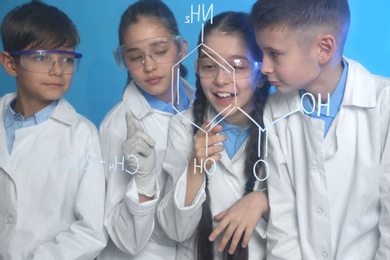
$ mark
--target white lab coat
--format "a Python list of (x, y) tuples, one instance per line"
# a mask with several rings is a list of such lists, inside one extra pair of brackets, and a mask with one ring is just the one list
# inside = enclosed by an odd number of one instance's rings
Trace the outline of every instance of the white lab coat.
[(77, 113), (65, 99), (61, 99), (48, 120), (38, 125), (16, 130), (14, 146), (10, 155), (7, 148), (6, 133), (3, 125), (6, 107), (16, 95), (8, 94), (0, 99), (0, 121), (2, 126), (0, 132), (0, 259), (40, 259), (44, 260), (53, 259), (92, 259), (97, 256), (106, 244), (103, 225), (104, 205), (105, 192), (104, 171), (101, 161), (101, 152), (98, 133), (96, 127), (89, 121)]
[[(152, 109), (142, 94), (137, 88), (132, 81), (125, 90), (122, 100), (107, 115), (99, 127), (104, 159), (107, 163), (106, 174), (108, 181), (106, 203), (105, 226), (110, 238), (107, 246), (98, 258), (110, 260), (117, 259), (175, 259), (177, 247), (176, 242), (167, 237), (155, 219), (155, 214), (158, 203), (163, 194), (167, 176), (162, 170), (162, 164), (164, 159), (167, 142), (168, 125), (173, 114)], [(138, 200), (138, 189), (132, 175), (123, 170), (123, 162), (122, 143), (126, 140), (127, 132), (125, 114), (130, 111), (139, 120), (146, 133), (156, 141), (156, 168), (161, 169), (157, 175), (156, 194), (153, 200), (141, 204)], [(192, 102), (195, 90), (181, 78), (190, 102)]]
[(268, 184), (271, 212), (267, 235), (268, 240), (267, 259), (323, 259), (346, 260), (390, 259), (390, 231), (390, 192), (390, 80), (372, 75), (359, 64), (347, 59), (349, 66), (344, 97), (340, 109), (324, 139), (324, 122), (304, 114), (300, 111), (284, 118), (288, 113), (300, 108), (300, 96), (298, 92), (287, 94), (276, 93), (269, 98), (264, 115), (269, 137), (269, 147), (267, 160), (270, 166), (270, 173)]
[[(158, 217), (162, 227), (169, 237), (179, 242), (177, 260), (196, 259), (195, 240), (196, 230), (202, 214), (202, 204), (206, 198), (204, 182), (194, 200), (193, 204), (187, 208), (184, 205), (186, 190), (187, 174), (187, 166), (193, 151), (193, 126), (189, 121), (193, 122), (192, 109), (184, 111), (183, 115), (177, 115), (172, 119), (170, 123), (168, 145), (166, 156), (164, 163), (164, 169), (169, 175), (169, 179), (166, 188), (166, 194), (158, 208)], [(209, 178), (209, 192), (211, 200), (211, 211), (213, 216), (225, 210), (231, 206), (243, 196), (247, 179), (244, 174), (246, 141), (231, 160), (225, 151), (223, 151), (221, 160), (217, 162), (217, 166), (215, 172), (211, 172)], [(253, 259), (260, 260), (265, 258), (265, 232), (267, 224), (265, 220), (261, 219), (253, 233), (249, 245), (249, 259)], [(222, 253), (218, 252), (217, 247), (221, 241), (222, 234), (214, 241), (215, 260), (222, 259)], [(260, 189), (266, 184), (257, 182), (254, 189)], [(212, 113), (209, 109), (208, 112), (209, 118), (213, 118)], [(216, 227), (217, 223), (214, 221), (213, 226)]]

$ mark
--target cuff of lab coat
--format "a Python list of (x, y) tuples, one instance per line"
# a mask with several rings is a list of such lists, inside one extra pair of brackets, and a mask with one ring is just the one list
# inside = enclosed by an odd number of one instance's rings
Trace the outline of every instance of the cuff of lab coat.
[(130, 212), (135, 215), (143, 215), (148, 214), (155, 211), (156, 207), (157, 208), (159, 196), (159, 187), (157, 181), (156, 184), (156, 194), (152, 200), (141, 203), (139, 201), (138, 192), (138, 188), (137, 186), (134, 178), (132, 178), (127, 188), (125, 199), (124, 199), (127, 206)]
[(184, 218), (185, 217), (189, 217), (193, 216), (193, 213), (199, 209), (202, 205), (206, 198), (205, 187), (205, 180), (204, 178), (203, 182), (194, 199), (192, 205), (186, 207), (184, 206), (187, 184), (187, 169), (186, 167), (185, 171), (179, 179), (175, 186), (174, 195), (175, 207), (182, 212)]
[(255, 228), (257, 232), (260, 236), (261, 237), (264, 239), (266, 239), (266, 232), (268, 224), (268, 222), (263, 218), (261, 218), (259, 222), (257, 224)]

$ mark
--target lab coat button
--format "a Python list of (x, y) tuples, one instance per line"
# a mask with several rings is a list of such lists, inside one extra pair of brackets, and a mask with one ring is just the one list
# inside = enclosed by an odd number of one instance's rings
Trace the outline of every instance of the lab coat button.
[(312, 165), (310, 169), (310, 170), (312, 173), (316, 173), (320, 170), (319, 169), (317, 165)]
[(323, 209), (319, 207), (318, 206), (315, 210), (315, 214), (319, 216), (322, 215), (323, 211)]
[(8, 216), (5, 221), (5, 223), (10, 225), (14, 223), (14, 220), (12, 216)]
[(328, 257), (328, 253), (324, 251), (322, 251), (321, 254), (321, 259), (327, 259)]

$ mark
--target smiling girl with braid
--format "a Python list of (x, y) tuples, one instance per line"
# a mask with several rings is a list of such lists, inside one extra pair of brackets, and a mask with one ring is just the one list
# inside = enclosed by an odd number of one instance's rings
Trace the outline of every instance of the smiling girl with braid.
[[(262, 163), (256, 163), (260, 159), (258, 152), (259, 125), (263, 127), (262, 114), (270, 83), (264, 81), (260, 72), (262, 53), (256, 44), (254, 32), (247, 24), (247, 14), (238, 12), (227, 12), (215, 16), (212, 22), (208, 21), (204, 28), (204, 42), (199, 38), (200, 45), (196, 65), (196, 99), (191, 109), (175, 116), (170, 123), (167, 153), (164, 163), (164, 170), (169, 173), (171, 185), (166, 187), (166, 196), (159, 206), (158, 215), (161, 225), (169, 237), (179, 242), (178, 259), (196, 259), (200, 260), (223, 259), (265, 259), (265, 235), (266, 222), (261, 216), (268, 216), (269, 210), (267, 197), (264, 191), (267, 183), (257, 181), (256, 177), (262, 178), (264, 171)], [(256, 164), (256, 174), (262, 175), (254, 176), (253, 169)]]

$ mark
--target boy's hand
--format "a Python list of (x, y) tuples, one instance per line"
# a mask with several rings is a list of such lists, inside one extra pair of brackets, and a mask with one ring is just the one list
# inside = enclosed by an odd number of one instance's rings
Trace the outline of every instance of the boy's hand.
[(138, 193), (151, 197), (154, 195), (155, 191), (156, 174), (154, 170), (155, 166), (156, 156), (154, 147), (156, 143), (150, 136), (146, 134), (138, 120), (133, 116), (131, 112), (126, 112), (127, 135), (127, 139), (122, 145), (122, 150), (125, 157), (126, 166), (125, 167), (128, 172), (136, 175), (134, 176), (138, 187)]

